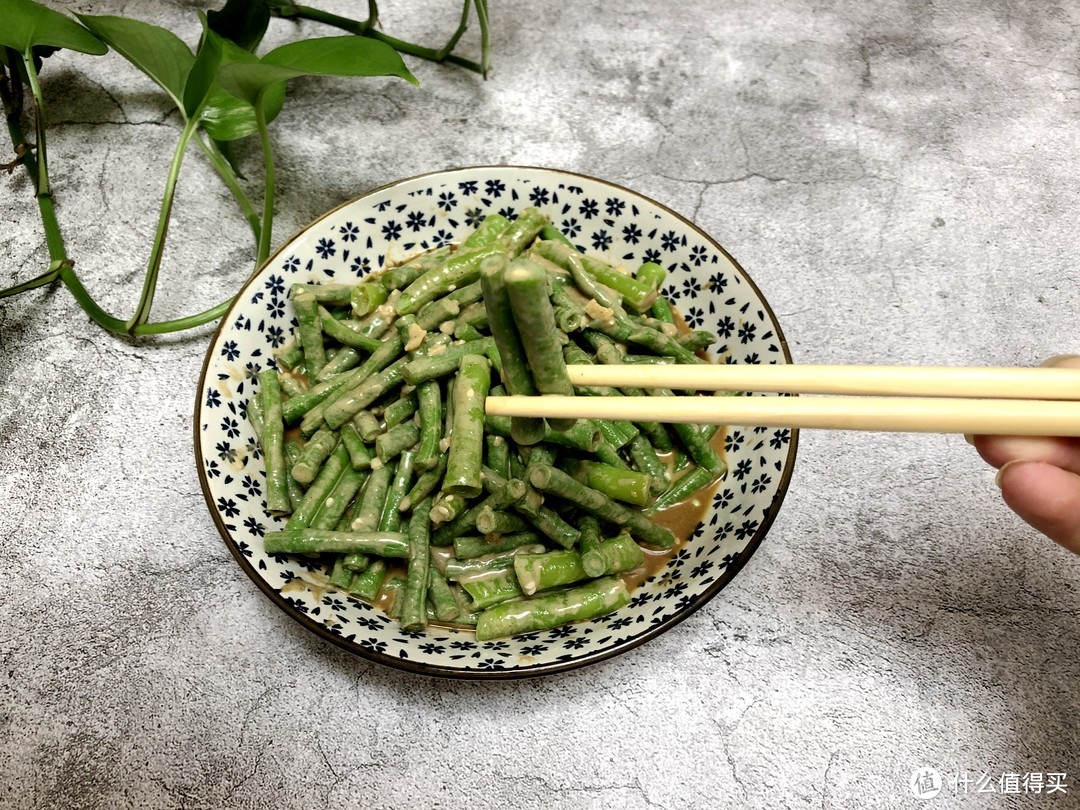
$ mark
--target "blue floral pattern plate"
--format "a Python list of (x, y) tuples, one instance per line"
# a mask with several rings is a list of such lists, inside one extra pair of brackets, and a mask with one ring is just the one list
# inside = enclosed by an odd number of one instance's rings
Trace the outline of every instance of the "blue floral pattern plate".
[(265, 512), (265, 470), (246, 412), (257, 372), (270, 365), (296, 324), (287, 291), (293, 282), (349, 282), (426, 250), (459, 241), (491, 211), (512, 218), (526, 206), (538, 206), (583, 251), (631, 268), (652, 260), (670, 270), (665, 290), (691, 327), (712, 330), (720, 337), (711, 355), (720, 363), (790, 363), (790, 357), (777, 320), (752, 280), (716, 242), (671, 210), (639, 194), (604, 181), (557, 170), (520, 167), (480, 167), (451, 170), (408, 179), (376, 189), (326, 214), (284, 245), (244, 286), (214, 335), (204, 361), (195, 409), (195, 450), (201, 483), (211, 515), (233, 556), (261, 590), (294, 619), (335, 644), (368, 659), (409, 671), (458, 678), (503, 678), (536, 676), (597, 662), (634, 647), (667, 630), (711, 599), (732, 579), (762, 541), (781, 505), (793, 469), (797, 440), (795, 431), (739, 425), (727, 427), (725, 446), (729, 469), (703, 519), (687, 542), (658, 573), (635, 590), (630, 605), (604, 618), (504, 640), (478, 643), (470, 632), (435, 627), (408, 634), (378, 609), (330, 587), (321, 565), (298, 558), (265, 554), (262, 537), (285, 522)]

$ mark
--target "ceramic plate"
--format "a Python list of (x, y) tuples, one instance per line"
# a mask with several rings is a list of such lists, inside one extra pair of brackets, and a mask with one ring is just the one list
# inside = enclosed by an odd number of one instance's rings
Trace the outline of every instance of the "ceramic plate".
[(519, 167), (477, 167), (451, 170), (408, 179), (376, 189), (326, 214), (284, 245), (244, 286), (212, 339), (204, 361), (195, 410), (195, 450), (203, 493), (214, 521), (237, 563), (275, 604), (310, 630), (361, 657), (402, 669), (447, 677), (500, 678), (535, 676), (594, 663), (634, 647), (666, 631), (711, 599), (735, 576), (765, 536), (781, 505), (792, 471), (798, 438), (792, 430), (733, 425), (726, 429), (725, 448), (729, 471), (692, 536), (659, 573), (638, 588), (629, 606), (603, 618), (505, 640), (478, 643), (470, 632), (437, 628), (407, 633), (381, 611), (327, 586), (323, 568), (299, 558), (266, 555), (262, 537), (285, 523), (264, 510), (265, 468), (245, 413), (256, 375), (288, 339), (295, 323), (288, 289), (295, 282), (349, 282), (433, 247), (458, 242), (491, 211), (512, 218), (525, 206), (539, 206), (582, 251), (631, 268), (649, 260), (664, 265), (670, 273), (664, 290), (691, 327), (711, 330), (720, 337), (711, 354), (721, 363), (790, 363), (790, 358), (777, 320), (752, 280), (717, 243), (676, 213), (639, 194), (610, 183), (557, 170)]

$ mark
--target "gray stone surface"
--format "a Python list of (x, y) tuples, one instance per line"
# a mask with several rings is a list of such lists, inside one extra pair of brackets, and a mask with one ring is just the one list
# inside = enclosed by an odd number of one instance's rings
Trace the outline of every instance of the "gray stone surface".
[[(135, 342), (106, 335), (58, 288), (0, 302), (0, 557), (0, 805), (6, 808), (418, 807), (833, 808), (918, 806), (907, 785), (914, 768), (931, 765), (944, 773), (1068, 772), (1067, 796), (961, 796), (938, 807), (1079, 807), (1080, 562), (1025, 527), (999, 502), (991, 473), (959, 437), (804, 432), (791, 492), (771, 535), (734, 583), (691, 619), (639, 650), (586, 670), (535, 681), (495, 684), (448, 683), (411, 677), (355, 659), (311, 635), (274, 607), (236, 567), (213, 528), (195, 475), (191, 423), (196, 381), (210, 330)], [(487, 82), (462, 71), (413, 62), (422, 90), (386, 80), (301, 81), (273, 130), (280, 160), (278, 241), (337, 203), (393, 179), (451, 166), (503, 162), (563, 167), (630, 186), (697, 220), (749, 270), (780, 316), (796, 361), (1030, 365), (1053, 353), (1078, 351), (1076, 233), (1080, 183), (1077, 48), (1080, 6), (1063, 2), (589, 2), (493, 4), (495, 69)], [(85, 282), (106, 308), (127, 315), (135, 302), (177, 121), (141, 76), (113, 56), (50, 59), (45, 79), (53, 126), (51, 159), (67, 242)], [(250, 240), (221, 188), (192, 151), (184, 176), (155, 315), (171, 318), (225, 298), (249, 272)], [(25, 177), (0, 175), (0, 284), (36, 275), (48, 261)], [(399, 1), (383, 9), (386, 31), (434, 40), (454, 18), (453, 3)], [(196, 3), (75, 3), (77, 10), (127, 13), (167, 24), (194, 41)]]

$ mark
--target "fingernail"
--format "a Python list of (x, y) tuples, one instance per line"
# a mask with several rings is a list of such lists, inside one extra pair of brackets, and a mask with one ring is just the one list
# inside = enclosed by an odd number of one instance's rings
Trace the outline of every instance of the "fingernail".
[(1051, 367), (1059, 365), (1064, 362), (1080, 358), (1080, 355), (1072, 354), (1059, 354), (1046, 359), (1040, 365), (1043, 367)]
[(995, 483), (998, 487), (1000, 489), (1002, 485), (1001, 483), (1005, 472), (1011, 466), (1028, 462), (1028, 459), (1014, 459), (1007, 462), (999, 468), (995, 476)]
[(969, 434), (965, 433), (963, 436), (964, 440), (970, 445), (974, 446), (974, 441), (973, 434)]

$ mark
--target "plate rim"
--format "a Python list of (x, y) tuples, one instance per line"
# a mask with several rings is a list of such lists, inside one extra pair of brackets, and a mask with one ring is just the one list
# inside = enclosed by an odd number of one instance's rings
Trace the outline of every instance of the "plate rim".
[(199, 414), (213, 349), (226, 325), (231, 324), (234, 308), (243, 300), (250, 284), (294, 242), (321, 222), (342, 209), (374, 195), (399, 186), (432, 177), (487, 170), (514, 170), (581, 178), (643, 199), (698, 233), (736, 268), (756, 295), (774, 326), (779, 347), (787, 364), (793, 364), (789, 346), (776, 314), (756, 283), (739, 262), (709, 234), (686, 217), (647, 195), (614, 182), (563, 169), (513, 164), (484, 164), (435, 170), (396, 180), (370, 189), (332, 208), (293, 233), (262, 263), (248, 275), (211, 335), (205, 352), (195, 393), (193, 416), (193, 440), (198, 478), (205, 502), (220, 536), (235, 561), (260, 590), (282, 611), (307, 629), (345, 651), (371, 662), (414, 674), (454, 680), (506, 681), (538, 677), (566, 672), (599, 663), (630, 651), (672, 629), (711, 601), (743, 568), (761, 544), (775, 520), (786, 497), (794, 470), (799, 440), (799, 429), (792, 429), (784, 469), (775, 495), (752, 538), (717, 580), (675, 615), (637, 636), (609, 649), (589, 654), (574, 660), (510, 669), (454, 669), (387, 655), (348, 641), (296, 609), (257, 572), (252, 564), (238, 549), (216, 508), (210, 488), (201, 447)]

